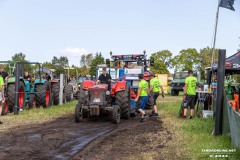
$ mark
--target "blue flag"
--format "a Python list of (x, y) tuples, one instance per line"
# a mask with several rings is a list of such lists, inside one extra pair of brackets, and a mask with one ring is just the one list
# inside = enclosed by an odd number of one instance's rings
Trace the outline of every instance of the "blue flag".
[(234, 6), (233, 8), (234, 2), (236, 0), (221, 0), (221, 1), (219, 6), (225, 8), (235, 11)]

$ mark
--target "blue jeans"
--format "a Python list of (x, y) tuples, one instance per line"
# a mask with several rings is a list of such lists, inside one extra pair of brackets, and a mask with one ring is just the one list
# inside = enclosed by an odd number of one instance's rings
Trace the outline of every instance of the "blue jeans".
[(145, 110), (145, 107), (148, 100), (148, 96), (140, 96), (138, 100), (136, 105), (137, 109), (140, 109)]

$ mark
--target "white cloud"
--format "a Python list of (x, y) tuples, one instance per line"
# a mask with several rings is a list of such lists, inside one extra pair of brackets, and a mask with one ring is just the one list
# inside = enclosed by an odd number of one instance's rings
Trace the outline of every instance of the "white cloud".
[(88, 54), (90, 52), (83, 48), (66, 48), (64, 49), (60, 52), (62, 56), (69, 56), (76, 57), (80, 57), (84, 54)]

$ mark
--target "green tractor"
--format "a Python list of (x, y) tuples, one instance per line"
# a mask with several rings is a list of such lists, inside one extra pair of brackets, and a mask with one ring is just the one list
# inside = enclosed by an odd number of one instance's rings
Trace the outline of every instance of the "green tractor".
[(6, 107), (9, 109), (5, 109), (5, 114), (6, 114), (8, 110), (10, 112), (14, 112), (14, 114), (18, 114), (19, 110), (23, 110), (27, 105), (29, 109), (42, 106), (45, 108), (51, 105), (51, 90), (49, 82), (41, 77), (39, 71), (39, 77), (35, 80), (33, 86), (29, 80), (24, 79), (24, 65), (29, 64), (35, 64), (39, 65), (39, 68), (42, 68), (40, 63), (36, 62), (16, 62), (15, 74), (14, 75), (16, 76), (10, 76), (7, 81), (6, 86), (6, 102), (8, 106)]

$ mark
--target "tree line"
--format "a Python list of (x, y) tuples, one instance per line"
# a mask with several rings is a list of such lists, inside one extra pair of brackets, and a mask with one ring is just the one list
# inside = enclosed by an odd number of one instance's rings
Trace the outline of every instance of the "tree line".
[[(152, 54), (149, 56), (154, 58), (154, 66), (149, 68), (153, 71), (158, 74), (169, 74), (169, 69), (174, 69), (174, 71), (186, 71), (190, 69), (194, 71), (199, 71), (202, 73), (204, 73), (205, 68), (211, 66), (212, 54), (213, 49), (208, 47), (198, 50), (192, 48), (184, 49), (174, 56), (169, 50), (162, 50)], [(101, 52), (98, 52), (94, 54), (91, 53), (82, 55), (79, 61), (79, 66), (69, 66), (69, 62), (68, 57), (64, 56), (56, 57), (55, 55), (50, 62), (46, 61), (42, 63), (44, 67), (54, 69), (56, 70), (56, 74), (64, 73), (66, 72), (65, 67), (73, 67), (77, 69), (79, 74), (88, 75), (96, 75), (96, 66), (99, 64), (104, 64), (106, 59), (102, 56)], [(28, 62), (30, 60), (26, 60), (26, 55), (23, 53), (18, 53), (12, 56), (12, 61)], [(33, 65), (25, 65), (25, 70), (30, 72), (39, 66)], [(75, 70), (70, 70), (70, 75), (76, 76)], [(218, 59), (217, 54), (215, 54), (215, 62)], [(218, 49), (216, 49), (214, 53), (218, 53)]]

